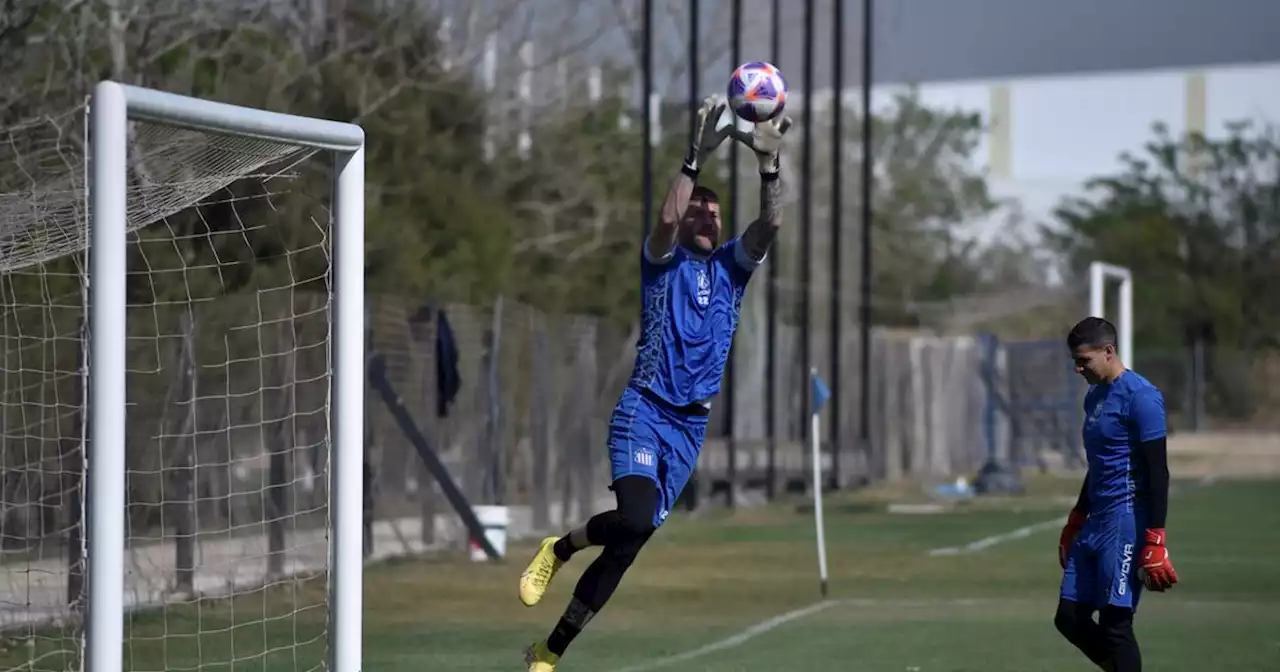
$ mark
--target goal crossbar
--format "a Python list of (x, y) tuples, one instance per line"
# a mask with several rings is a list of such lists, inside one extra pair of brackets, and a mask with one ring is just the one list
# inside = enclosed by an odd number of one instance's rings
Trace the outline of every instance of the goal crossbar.
[(357, 672), (361, 669), (362, 481), (364, 330), (364, 131), (357, 125), (263, 111), (105, 81), (96, 85), (90, 103), (91, 160), (89, 235), (89, 322), (90, 458), (86, 537), (89, 551), (85, 665), (90, 672), (122, 672), (126, 519), (126, 346), (128, 210), (128, 122), (133, 120), (279, 142), (331, 151), (334, 161), (332, 354), (330, 388), (332, 408), (330, 424), (331, 458), (330, 616), (332, 629), (329, 668), (335, 672)]

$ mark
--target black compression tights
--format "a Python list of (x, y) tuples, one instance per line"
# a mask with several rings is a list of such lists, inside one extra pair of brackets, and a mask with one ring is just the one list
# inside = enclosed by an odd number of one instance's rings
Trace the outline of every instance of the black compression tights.
[(584, 572), (576, 585), (571, 603), (547, 642), (548, 649), (561, 656), (572, 640), (586, 624), (605, 604), (619, 585), (620, 581), (654, 531), (653, 518), (657, 505), (657, 490), (654, 481), (644, 476), (626, 476), (615, 481), (613, 488), (617, 502), (617, 508), (593, 516), (586, 524), (587, 537), (591, 544), (604, 547), (601, 553)]
[(1093, 608), (1065, 600), (1060, 600), (1054, 622), (1060, 633), (1102, 669), (1111, 672), (1141, 672), (1142, 665), (1140, 650), (1133, 629), (1133, 611), (1127, 608), (1107, 606), (1099, 610), (1099, 617), (1096, 623), (1093, 618)]

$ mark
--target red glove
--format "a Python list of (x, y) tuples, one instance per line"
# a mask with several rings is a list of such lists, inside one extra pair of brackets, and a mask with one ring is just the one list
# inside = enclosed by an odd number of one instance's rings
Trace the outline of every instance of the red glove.
[(1166, 537), (1165, 530), (1161, 528), (1146, 529), (1145, 536), (1145, 544), (1142, 551), (1141, 558), (1140, 577), (1148, 589), (1159, 592), (1163, 592), (1177, 583), (1178, 578), (1169, 558), (1169, 554), (1165, 544)]
[(1087, 514), (1083, 511), (1074, 508), (1069, 513), (1068, 520), (1061, 533), (1058, 550), (1059, 559), (1061, 567), (1065, 569), (1067, 564), (1067, 560), (1071, 545), (1075, 537), (1085, 524), (1087, 520)]

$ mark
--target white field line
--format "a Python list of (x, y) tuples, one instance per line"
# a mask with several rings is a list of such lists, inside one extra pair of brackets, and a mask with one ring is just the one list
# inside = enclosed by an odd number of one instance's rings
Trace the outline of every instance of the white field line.
[(812, 604), (774, 617), (751, 626), (735, 634), (710, 644), (675, 655), (658, 658), (619, 670), (617, 672), (644, 672), (695, 659), (719, 651), (739, 646), (751, 639), (792, 621), (809, 616), (841, 603), (842, 601), (830, 600)]
[[(1003, 533), (976, 540), (962, 546), (936, 548), (926, 552), (929, 557), (942, 557), (966, 554), (980, 551), (1003, 542), (1025, 538), (1037, 532), (1055, 528), (1064, 524), (1066, 519), (1066, 514), (1056, 518), (1025, 526)], [(1205, 476), (1187, 487), (1207, 487), (1213, 485), (1217, 480), (1212, 476)], [(1171, 487), (1171, 495), (1180, 489)]]
[(932, 557), (953, 556), (977, 552), (1006, 541), (1025, 538), (1037, 532), (1061, 526), (1067, 517), (1061, 516), (1056, 518), (1025, 526), (1003, 533), (982, 538), (961, 546), (936, 548), (928, 551), (927, 555)]
[(696, 659), (709, 654), (737, 647), (756, 637), (783, 625), (815, 614), (835, 606), (872, 607), (902, 607), (973, 606), (1014, 602), (1018, 601), (999, 598), (904, 599), (849, 598), (823, 601), (776, 616), (748, 627), (730, 636), (707, 645), (677, 654), (653, 659), (620, 669), (614, 672), (645, 672)]

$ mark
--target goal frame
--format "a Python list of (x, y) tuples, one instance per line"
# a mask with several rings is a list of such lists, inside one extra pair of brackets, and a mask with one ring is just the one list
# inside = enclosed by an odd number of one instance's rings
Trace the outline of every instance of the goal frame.
[(1120, 284), (1119, 297), (1118, 318), (1116, 322), (1119, 343), (1117, 348), (1120, 359), (1129, 368), (1134, 368), (1133, 337), (1133, 282), (1131, 269), (1102, 262), (1092, 262), (1089, 267), (1090, 277), (1090, 315), (1105, 318), (1106, 286), (1108, 280), (1118, 280)]
[(88, 104), (91, 160), (89, 231), (89, 442), (87, 522), (85, 529), (88, 582), (85, 665), (89, 672), (123, 672), (126, 440), (126, 324), (128, 124), (132, 120), (215, 133), (283, 142), (328, 151), (334, 162), (333, 203), (331, 210), (333, 291), (330, 396), (330, 605), (330, 669), (336, 672), (359, 672), (362, 665), (362, 480), (364, 328), (364, 131), (358, 125), (264, 111), (148, 89), (107, 80), (97, 83)]

